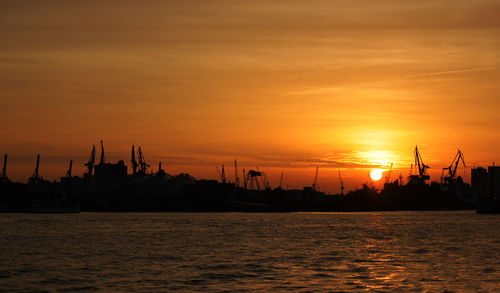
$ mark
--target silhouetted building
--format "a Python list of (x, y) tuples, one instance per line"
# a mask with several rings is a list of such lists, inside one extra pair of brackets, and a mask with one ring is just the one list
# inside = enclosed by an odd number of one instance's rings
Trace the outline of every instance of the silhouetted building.
[(488, 169), (488, 182), (489, 192), (488, 192), (491, 197), (500, 197), (500, 167), (498, 166), (489, 166)]
[(96, 165), (94, 170), (96, 179), (103, 179), (122, 178), (126, 178), (127, 176), (127, 166), (125, 165), (123, 160), (119, 160), (117, 164), (108, 163), (104, 163)]
[(481, 200), (483, 200), (489, 197), (488, 186), (488, 173), (486, 169), (481, 167), (477, 167), (479, 168), (475, 168), (471, 169), (471, 186), (472, 190), (477, 197)]

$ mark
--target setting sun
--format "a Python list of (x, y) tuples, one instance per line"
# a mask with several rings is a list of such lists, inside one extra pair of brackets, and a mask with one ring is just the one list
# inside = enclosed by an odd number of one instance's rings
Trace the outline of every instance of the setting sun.
[(372, 180), (377, 181), (381, 179), (382, 177), (382, 170), (380, 169), (374, 169), (370, 172), (370, 176)]

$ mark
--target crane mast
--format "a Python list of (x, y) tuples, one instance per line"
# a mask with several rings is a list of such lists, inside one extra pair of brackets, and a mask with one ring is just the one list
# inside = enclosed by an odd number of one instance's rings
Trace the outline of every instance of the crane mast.
[(69, 167), (67, 171), (66, 176), (67, 178), (71, 178), (72, 176), (72, 166), (73, 162), (74, 161), (70, 160), (69, 165)]
[(161, 177), (165, 177), (167, 176), (166, 172), (162, 169), (162, 163), (163, 162), (159, 161), (158, 169), (158, 173), (157, 171), (156, 176)]
[(235, 174), (235, 187), (238, 188), (239, 188), (239, 179), (238, 172), (237, 161), (235, 158), (234, 162)]
[(7, 160), (8, 156), (6, 153), (4, 156), (4, 161), (2, 170), (0, 176), (0, 178), (2, 181), (7, 179), (6, 168), (7, 164)]
[(39, 154), (37, 155), (36, 166), (34, 172), (32, 176), (33, 179), (39, 179), (39, 168), (40, 156)]
[(247, 182), (248, 184), (247, 180), (247, 176), (244, 167), (242, 171), (243, 177), (243, 181), (244, 179), (243, 185), (244, 183), (244, 188), (246, 191), (247, 187)]
[(282, 189), (283, 184), (283, 180), (284, 174), (285, 173), (281, 172), (280, 183), (279, 184), (279, 188)]
[(131, 155), (132, 175), (136, 175), (137, 169), (139, 165), (137, 162), (135, 155), (135, 147), (136, 146), (132, 145)]
[(101, 146), (101, 152), (100, 163), (101, 165), (105, 163), (105, 156), (103, 144), (103, 143), (102, 139), (100, 142)]
[(344, 183), (342, 178), (340, 169), (338, 170), (339, 176), (340, 186), (341, 192), (341, 196), (345, 195), (344, 194)]

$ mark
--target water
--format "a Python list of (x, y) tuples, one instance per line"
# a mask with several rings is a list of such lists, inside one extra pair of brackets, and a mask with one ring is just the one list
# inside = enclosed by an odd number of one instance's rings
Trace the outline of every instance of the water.
[(254, 214), (238, 213), (89, 213), (58, 215), (16, 214), (0, 214), (0, 291), (38, 291), (61, 292), (84, 291), (141, 292), (204, 291), (362, 291), (375, 292), (394, 291), (398, 292), (419, 291), (477, 291), (500, 292), (500, 215), (477, 215), (471, 211), (455, 212), (407, 212)]

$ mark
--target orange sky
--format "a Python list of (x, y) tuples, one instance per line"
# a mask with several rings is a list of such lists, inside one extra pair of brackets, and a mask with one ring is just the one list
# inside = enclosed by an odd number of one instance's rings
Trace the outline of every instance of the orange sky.
[(400, 0), (368, 1), (295, 0), (271, 1), (11, 1), (0, 4), (0, 153), (9, 153), (8, 173), (11, 178), (24, 181), (31, 175), (36, 154), (42, 155), (41, 176), (52, 179), (64, 175), (68, 160), (73, 159), (76, 173), (82, 173), (92, 145), (104, 139), (109, 160), (123, 159), (128, 163), (131, 144), (142, 145), (147, 159), (164, 161), (168, 173), (189, 172), (197, 177), (216, 178), (215, 164), (231, 165), (235, 157), (247, 169), (256, 165), (270, 174), (270, 180), (277, 184), (281, 170), (285, 170), (285, 181), (291, 186), (311, 185), (316, 164), (321, 166), (319, 184), (323, 189), (338, 192), (337, 168), (341, 167), (348, 189), (367, 181), (367, 169), (373, 165), (395, 163), (395, 173), (407, 176), (414, 146), (418, 144), (434, 179), (438, 180), (442, 168), (449, 164), (459, 147), (469, 165), (487, 165), (496, 160), (500, 162), (498, 129), (500, 104), (500, 22), (498, 1), (404, 1)]

